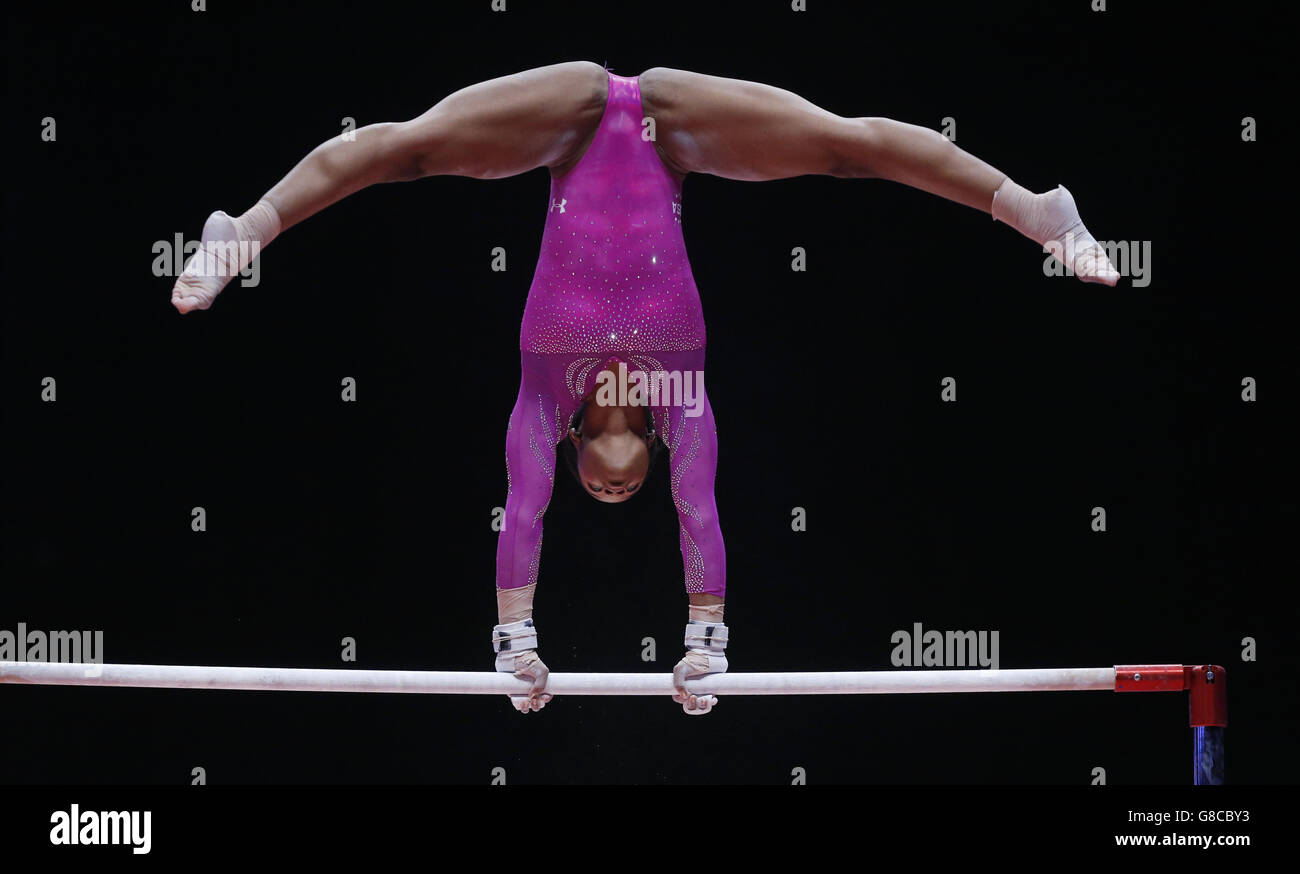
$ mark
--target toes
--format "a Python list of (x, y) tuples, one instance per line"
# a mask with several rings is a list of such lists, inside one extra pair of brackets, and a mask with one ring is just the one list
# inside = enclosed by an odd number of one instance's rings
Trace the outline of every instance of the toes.
[(1075, 259), (1074, 272), (1082, 281), (1105, 284), (1112, 287), (1117, 284), (1120, 274), (1112, 264), (1104, 250), (1095, 244), (1079, 254)]
[(1083, 281), (1105, 284), (1112, 287), (1117, 284), (1119, 274), (1107, 260), (1091, 263), (1077, 273)]

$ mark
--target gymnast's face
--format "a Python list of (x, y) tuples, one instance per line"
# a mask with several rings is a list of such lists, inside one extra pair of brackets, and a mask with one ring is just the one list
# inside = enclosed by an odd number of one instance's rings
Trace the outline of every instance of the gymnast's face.
[(633, 430), (627, 430), (616, 433), (582, 434), (570, 429), (569, 437), (577, 449), (579, 478), (585, 491), (598, 500), (609, 503), (626, 501), (640, 490), (645, 480), (649, 465), (649, 447), (647, 438)]

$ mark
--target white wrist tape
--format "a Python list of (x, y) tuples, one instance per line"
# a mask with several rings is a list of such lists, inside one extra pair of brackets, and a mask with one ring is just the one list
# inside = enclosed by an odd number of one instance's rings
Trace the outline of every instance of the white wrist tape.
[(728, 636), (728, 630), (726, 625), (714, 622), (704, 622), (693, 619), (686, 625), (684, 641), (688, 649), (684, 659), (691, 668), (691, 675), (724, 672), (729, 668), (725, 653)]
[(532, 619), (523, 619), (513, 622), (494, 626), (492, 635), (494, 652), (497, 652), (496, 671), (514, 673), (517, 657), (536, 649), (538, 645), (538, 636)]
[(507, 652), (516, 652), (537, 648), (538, 638), (532, 619), (524, 619), (512, 623), (495, 625), (493, 629), (493, 643), (494, 651), (498, 653)]
[(728, 641), (728, 627), (724, 624), (719, 623), (703, 622), (692, 619), (687, 624), (685, 630), (684, 643), (691, 651), (719, 654), (724, 654)]

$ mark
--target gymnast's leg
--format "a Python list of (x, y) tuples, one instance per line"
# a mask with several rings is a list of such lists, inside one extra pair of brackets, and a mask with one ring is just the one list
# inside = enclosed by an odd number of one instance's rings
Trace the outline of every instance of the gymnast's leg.
[(373, 124), (331, 139), (315, 148), (243, 215), (233, 217), (220, 210), (211, 214), (204, 226), (200, 248), (173, 287), (172, 302), (180, 313), (208, 309), (230, 279), (251, 262), (278, 234), (361, 189), (379, 183), (416, 180), (427, 176), (452, 175), (491, 180), (516, 175), (541, 166), (554, 167), (569, 161), (604, 109), (608, 76), (600, 65), (589, 62), (569, 62), (533, 69), (468, 86), (444, 98), (425, 113), (409, 121)]
[(1012, 181), (1006, 174), (961, 149), (936, 131), (886, 118), (837, 116), (788, 91), (763, 84), (654, 67), (640, 76), (644, 110), (657, 121), (657, 145), (665, 162), (679, 173), (702, 172), (733, 179), (758, 181), (816, 174), (848, 178), (881, 178), (899, 182), (988, 213), (1048, 249), (1083, 281), (1115, 285), (1119, 276), (1101, 247), (1084, 226), (1071, 193), (1062, 186), (1037, 195)]

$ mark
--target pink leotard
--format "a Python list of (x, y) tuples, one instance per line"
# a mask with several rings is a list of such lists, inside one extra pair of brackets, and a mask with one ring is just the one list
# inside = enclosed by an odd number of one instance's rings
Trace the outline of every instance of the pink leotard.
[[(644, 139), (638, 78), (610, 75), (607, 105), (593, 140), (576, 166), (561, 178), (554, 178), (538, 264), (526, 303), (520, 338), (522, 379), (509, 424), (506, 451), (508, 494), (497, 554), (496, 586), (505, 589), (537, 582), (545, 512), (551, 496), (556, 467), (556, 446), (566, 435), (571, 417), (596, 385), (598, 373), (614, 361), (623, 361), (631, 372), (704, 372), (705, 328), (701, 304), (685, 249), (681, 226), (681, 185), (661, 162), (652, 142)], [(681, 402), (650, 404), (658, 435), (668, 449), (672, 499), (677, 509), (687, 592), (725, 595), (725, 554), (714, 497), (717, 439), (712, 411), (704, 394), (691, 416)]]

